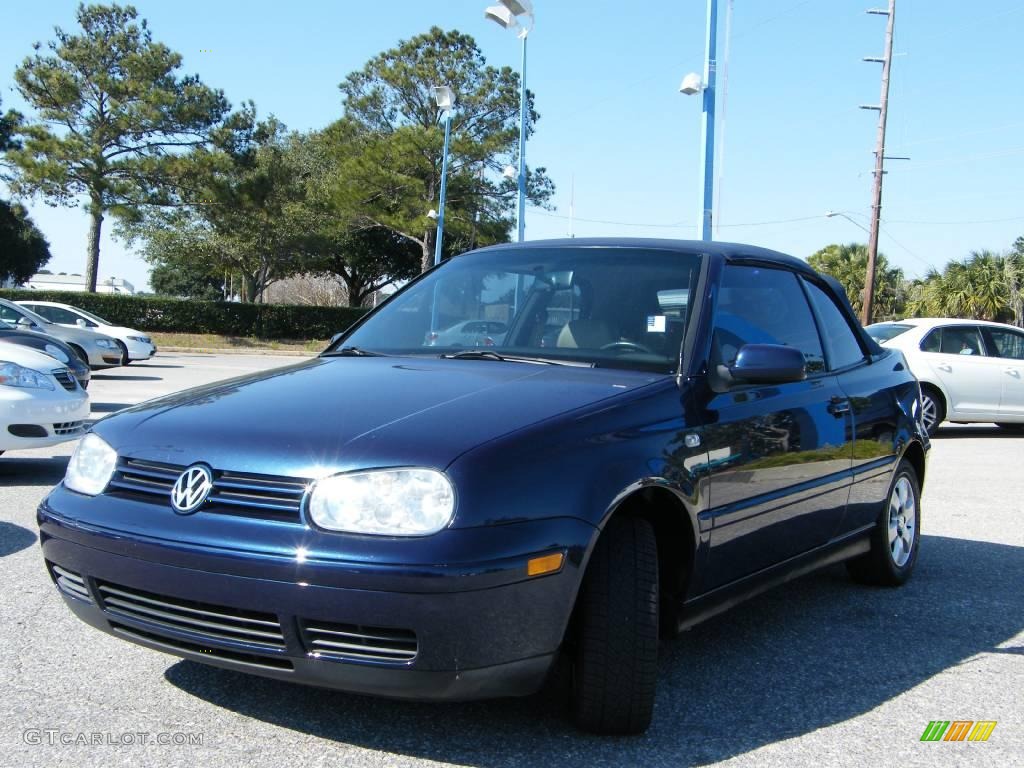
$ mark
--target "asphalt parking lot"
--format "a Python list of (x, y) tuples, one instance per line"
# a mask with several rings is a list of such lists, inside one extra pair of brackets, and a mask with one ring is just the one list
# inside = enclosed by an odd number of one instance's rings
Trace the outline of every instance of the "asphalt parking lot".
[[(509, 766), (582, 765), (889, 766), (1020, 765), (1024, 743), (1024, 437), (980, 425), (944, 428), (934, 442), (924, 493), (921, 553), (914, 578), (901, 590), (874, 589), (853, 584), (839, 566), (774, 590), (690, 631), (663, 647), (655, 721), (647, 735), (628, 739), (597, 738), (576, 732), (549, 697), (450, 705), (399, 703), (301, 687), (207, 667), (127, 644), (92, 629), (71, 616), (46, 575), (36, 546), (35, 506), (64, 473), (71, 445), (0, 456), (0, 607), (0, 765), (406, 766), (411, 765)], [(168, 353), (146, 362), (95, 374), (90, 390), (95, 418), (148, 398), (206, 382), (296, 362), (296, 358), (238, 355), (206, 356)], [(921, 743), (920, 736), (930, 720), (995, 720), (998, 724), (986, 743)], [(197, 733), (202, 744), (151, 744), (161, 733), (174, 743)]]

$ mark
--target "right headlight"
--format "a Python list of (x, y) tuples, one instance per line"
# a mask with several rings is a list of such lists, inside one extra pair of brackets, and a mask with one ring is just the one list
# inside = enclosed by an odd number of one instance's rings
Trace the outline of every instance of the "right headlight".
[(10, 362), (0, 362), (0, 384), (15, 387), (54, 390), (54, 386), (48, 375)]
[(76, 492), (91, 496), (99, 495), (106, 487), (116, 467), (117, 452), (95, 433), (88, 433), (79, 442), (69, 462), (64, 481), (66, 487)]
[(421, 536), (439, 532), (451, 522), (455, 508), (455, 493), (450, 481), (442, 472), (423, 468), (404, 468), (387, 470), (371, 470), (330, 476), (316, 482), (309, 493), (308, 510), (312, 522), (325, 529), (355, 533), (400, 536)]

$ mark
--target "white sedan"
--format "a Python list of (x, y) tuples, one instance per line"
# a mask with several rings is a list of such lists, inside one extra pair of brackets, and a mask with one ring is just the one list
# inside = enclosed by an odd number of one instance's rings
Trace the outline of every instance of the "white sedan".
[(15, 449), (44, 447), (77, 438), (86, 432), (90, 408), (87, 394), (79, 385), (67, 367), (47, 355), (26, 347), (0, 341), (0, 452)]
[(941, 422), (993, 422), (1007, 429), (1024, 430), (1024, 330), (1000, 323), (943, 318), (914, 318), (900, 321), (874, 324), (866, 329), (882, 345), (901, 350), (922, 386), (922, 417), (929, 434), (934, 434)]
[(54, 302), (33, 300), (16, 302), (53, 323), (64, 326), (84, 328), (107, 335), (121, 342), (122, 350), (122, 366), (134, 361), (150, 359), (155, 353), (156, 348), (149, 336), (137, 330), (121, 326), (116, 326), (96, 315), (71, 305)]

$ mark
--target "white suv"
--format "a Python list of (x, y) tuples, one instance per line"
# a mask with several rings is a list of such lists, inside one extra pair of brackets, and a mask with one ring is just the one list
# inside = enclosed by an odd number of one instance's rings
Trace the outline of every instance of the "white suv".
[(929, 434), (934, 434), (942, 420), (957, 422), (993, 422), (1004, 428), (1024, 430), (1024, 330), (1000, 323), (944, 318), (912, 318), (907, 320), (874, 324), (865, 329), (879, 344), (901, 350), (922, 386), (922, 417)]

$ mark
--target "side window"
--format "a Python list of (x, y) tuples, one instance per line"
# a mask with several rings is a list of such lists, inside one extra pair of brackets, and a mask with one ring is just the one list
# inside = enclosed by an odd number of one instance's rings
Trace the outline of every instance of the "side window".
[(988, 351), (991, 356), (1020, 360), (1024, 360), (1024, 332), (985, 327), (984, 332), (989, 340)]
[(920, 347), (922, 351), (936, 353), (940, 352), (942, 329), (940, 328), (936, 328), (929, 332), (922, 341)]
[[(62, 308), (54, 307), (48, 307), (50, 314), (44, 316), (54, 322), (60, 324), (75, 325), (79, 319), (84, 319), (73, 313)], [(96, 327), (96, 324), (89, 320), (85, 320), (87, 327)]]
[(945, 326), (942, 330), (939, 352), (946, 354), (973, 355), (977, 356), (985, 353), (978, 327), (974, 326)]
[(5, 305), (0, 305), (0, 320), (12, 325), (16, 325), (23, 316)]
[(786, 270), (734, 265), (726, 265), (716, 311), (712, 344), (712, 359), (717, 364), (730, 364), (742, 346), (749, 343), (776, 344), (791, 346), (803, 352), (809, 374), (826, 370), (824, 356), (816, 325), (805, 295), (795, 274)]
[(805, 280), (813, 304), (822, 323), (821, 331), (829, 351), (829, 361), (831, 369), (839, 369), (854, 365), (864, 360), (865, 355), (855, 334), (848, 322), (845, 315), (833, 299), (820, 286)]

